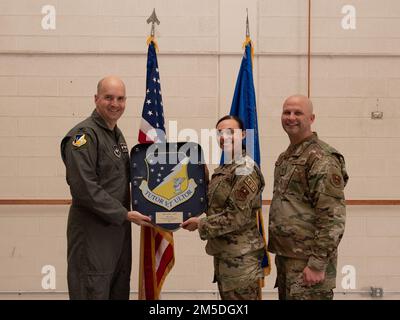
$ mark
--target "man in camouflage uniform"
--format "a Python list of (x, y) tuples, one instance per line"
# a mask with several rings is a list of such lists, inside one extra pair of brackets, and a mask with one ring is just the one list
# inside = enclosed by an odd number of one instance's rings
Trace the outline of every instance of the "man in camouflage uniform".
[(345, 220), (345, 200), (343, 191), (348, 179), (343, 156), (336, 150), (318, 138), (317, 134), (311, 131), (311, 125), (315, 118), (311, 101), (306, 96), (296, 95), (288, 98), (284, 102), (281, 120), (283, 128), (289, 136), (290, 144), (287, 150), (280, 155), (275, 165), (273, 198), (270, 209), (269, 220), (269, 239), (268, 250), (276, 254), (275, 261), (277, 269), (277, 278), (276, 285), (279, 291), (279, 299), (302, 299), (306, 300), (325, 299), (332, 299), (336, 281), (337, 249), (344, 232)]
[[(207, 216), (203, 218), (193, 217), (183, 223), (182, 227), (191, 231), (198, 229), (201, 239), (207, 240), (206, 252), (214, 257), (214, 282), (218, 282), (218, 289), (223, 300), (256, 300), (261, 299), (259, 280), (265, 276), (260, 263), (263, 257), (265, 244), (257, 226), (257, 212), (261, 205), (261, 193), (265, 185), (263, 177), (258, 167), (249, 156), (243, 155), (228, 163), (222, 165), (216, 169), (208, 186), (208, 205)], [(229, 116), (221, 119), (216, 128), (221, 132), (225, 130), (244, 129), (237, 119)], [(225, 143), (220, 141), (220, 146)]]

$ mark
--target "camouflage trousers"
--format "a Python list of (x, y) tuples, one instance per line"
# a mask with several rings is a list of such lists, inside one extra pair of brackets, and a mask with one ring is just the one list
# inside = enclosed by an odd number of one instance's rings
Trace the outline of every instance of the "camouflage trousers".
[(222, 300), (256, 300), (261, 299), (261, 294), (259, 284), (259, 280), (264, 277), (264, 273), (261, 267), (261, 260), (263, 253), (262, 249), (252, 253), (237, 257), (222, 259), (214, 257), (214, 282), (218, 282), (218, 287)]
[(259, 280), (257, 280), (247, 286), (234, 289), (235, 290), (226, 291), (222, 291), (221, 287), (218, 283), (219, 292), (222, 300), (261, 300), (261, 287), (259, 283)]
[(336, 278), (336, 264), (337, 259), (335, 257), (328, 265), (325, 274), (325, 279), (323, 282), (310, 286), (305, 285), (303, 281), (303, 271), (307, 264), (307, 260), (297, 259), (276, 255), (275, 262), (277, 270), (277, 277), (275, 287), (278, 287), (279, 295), (280, 300), (333, 300), (333, 289), (335, 288)]

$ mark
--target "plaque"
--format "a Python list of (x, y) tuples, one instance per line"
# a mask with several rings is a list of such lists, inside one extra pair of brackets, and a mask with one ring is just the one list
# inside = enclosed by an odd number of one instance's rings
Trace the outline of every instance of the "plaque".
[(191, 217), (201, 215), (207, 208), (204, 156), (199, 144), (191, 142), (181, 143), (166, 143), (138, 144), (132, 148), (130, 158), (132, 191), (132, 209), (150, 217), (153, 224), (167, 231), (175, 231), (179, 229), (180, 224)]

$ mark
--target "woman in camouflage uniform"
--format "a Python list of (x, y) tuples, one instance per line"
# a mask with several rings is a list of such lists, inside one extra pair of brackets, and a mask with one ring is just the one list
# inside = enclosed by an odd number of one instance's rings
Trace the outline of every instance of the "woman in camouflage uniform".
[(225, 162), (215, 170), (208, 187), (208, 209), (204, 218), (192, 217), (183, 223), (182, 227), (191, 231), (198, 229), (201, 239), (207, 241), (206, 252), (214, 257), (214, 282), (218, 282), (218, 289), (223, 300), (255, 300), (261, 298), (259, 280), (264, 277), (261, 261), (263, 256), (264, 242), (258, 230), (257, 223), (257, 212), (261, 205), (261, 194), (265, 184), (261, 171), (252, 159), (241, 151), (242, 142), (245, 135), (243, 123), (239, 118), (232, 116), (225, 116), (218, 121), (216, 126), (219, 144), (224, 151)]

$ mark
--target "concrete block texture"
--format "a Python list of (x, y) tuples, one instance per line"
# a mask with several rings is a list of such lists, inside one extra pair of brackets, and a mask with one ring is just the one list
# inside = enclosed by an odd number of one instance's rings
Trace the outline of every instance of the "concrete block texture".
[[(250, 33), (254, 45), (253, 72), (256, 94), (263, 174), (267, 180), (263, 198), (272, 199), (275, 160), (290, 144), (281, 124), (281, 108), (286, 97), (295, 93), (307, 94), (309, 87), (316, 117), (313, 128), (321, 138), (344, 154), (350, 178), (345, 194), (347, 199), (400, 199), (400, 129), (400, 4), (399, 0), (321, 0), (312, 2), (310, 83), (308, 77), (308, 2), (295, 0), (148, 0), (89, 0), (85, 1), (71, 0), (1, 0), (0, 9), (0, 199), (69, 199), (70, 194), (59, 152), (60, 140), (71, 127), (88, 116), (94, 108), (97, 81), (109, 74), (118, 75), (127, 85), (127, 108), (119, 123), (130, 149), (136, 143), (145, 94), (147, 40), (151, 27), (146, 22), (154, 7), (161, 22), (155, 32), (159, 47), (158, 59), (167, 133), (171, 139), (185, 140), (190, 133), (201, 137), (202, 129), (213, 129), (217, 120), (229, 112), (242, 56), (246, 27), (246, 7), (249, 15)], [(67, 206), (0, 206), (0, 298), (66, 299), (66, 237)], [(336, 299), (369, 299), (369, 286), (380, 286), (391, 293), (385, 299), (399, 298), (400, 216), (398, 206), (348, 206), (345, 236), (340, 244)], [(212, 258), (206, 254), (197, 233), (178, 231), (175, 235), (176, 264), (165, 283), (164, 299), (218, 299), (216, 284), (212, 283), (213, 269)], [(41, 286), (43, 265), (53, 265), (57, 271), (57, 294), (46, 293)], [(133, 226), (133, 245), (132, 298), (136, 298), (139, 228)], [(342, 288), (343, 268), (348, 265), (354, 266), (356, 271), (356, 289)], [(273, 287), (276, 274), (274, 267), (264, 290), (264, 299), (277, 299), (277, 293)], [(4, 295), (4, 291), (38, 291), (44, 294)], [(211, 148), (216, 137), (206, 136), (203, 143)], [(384, 119), (372, 120), (370, 114), (381, 110)], [(263, 211), (266, 226), (268, 219), (268, 206)], [(216, 167), (218, 161), (209, 164), (210, 172)], [(55, 15), (51, 15), (48, 4), (54, 9)]]

